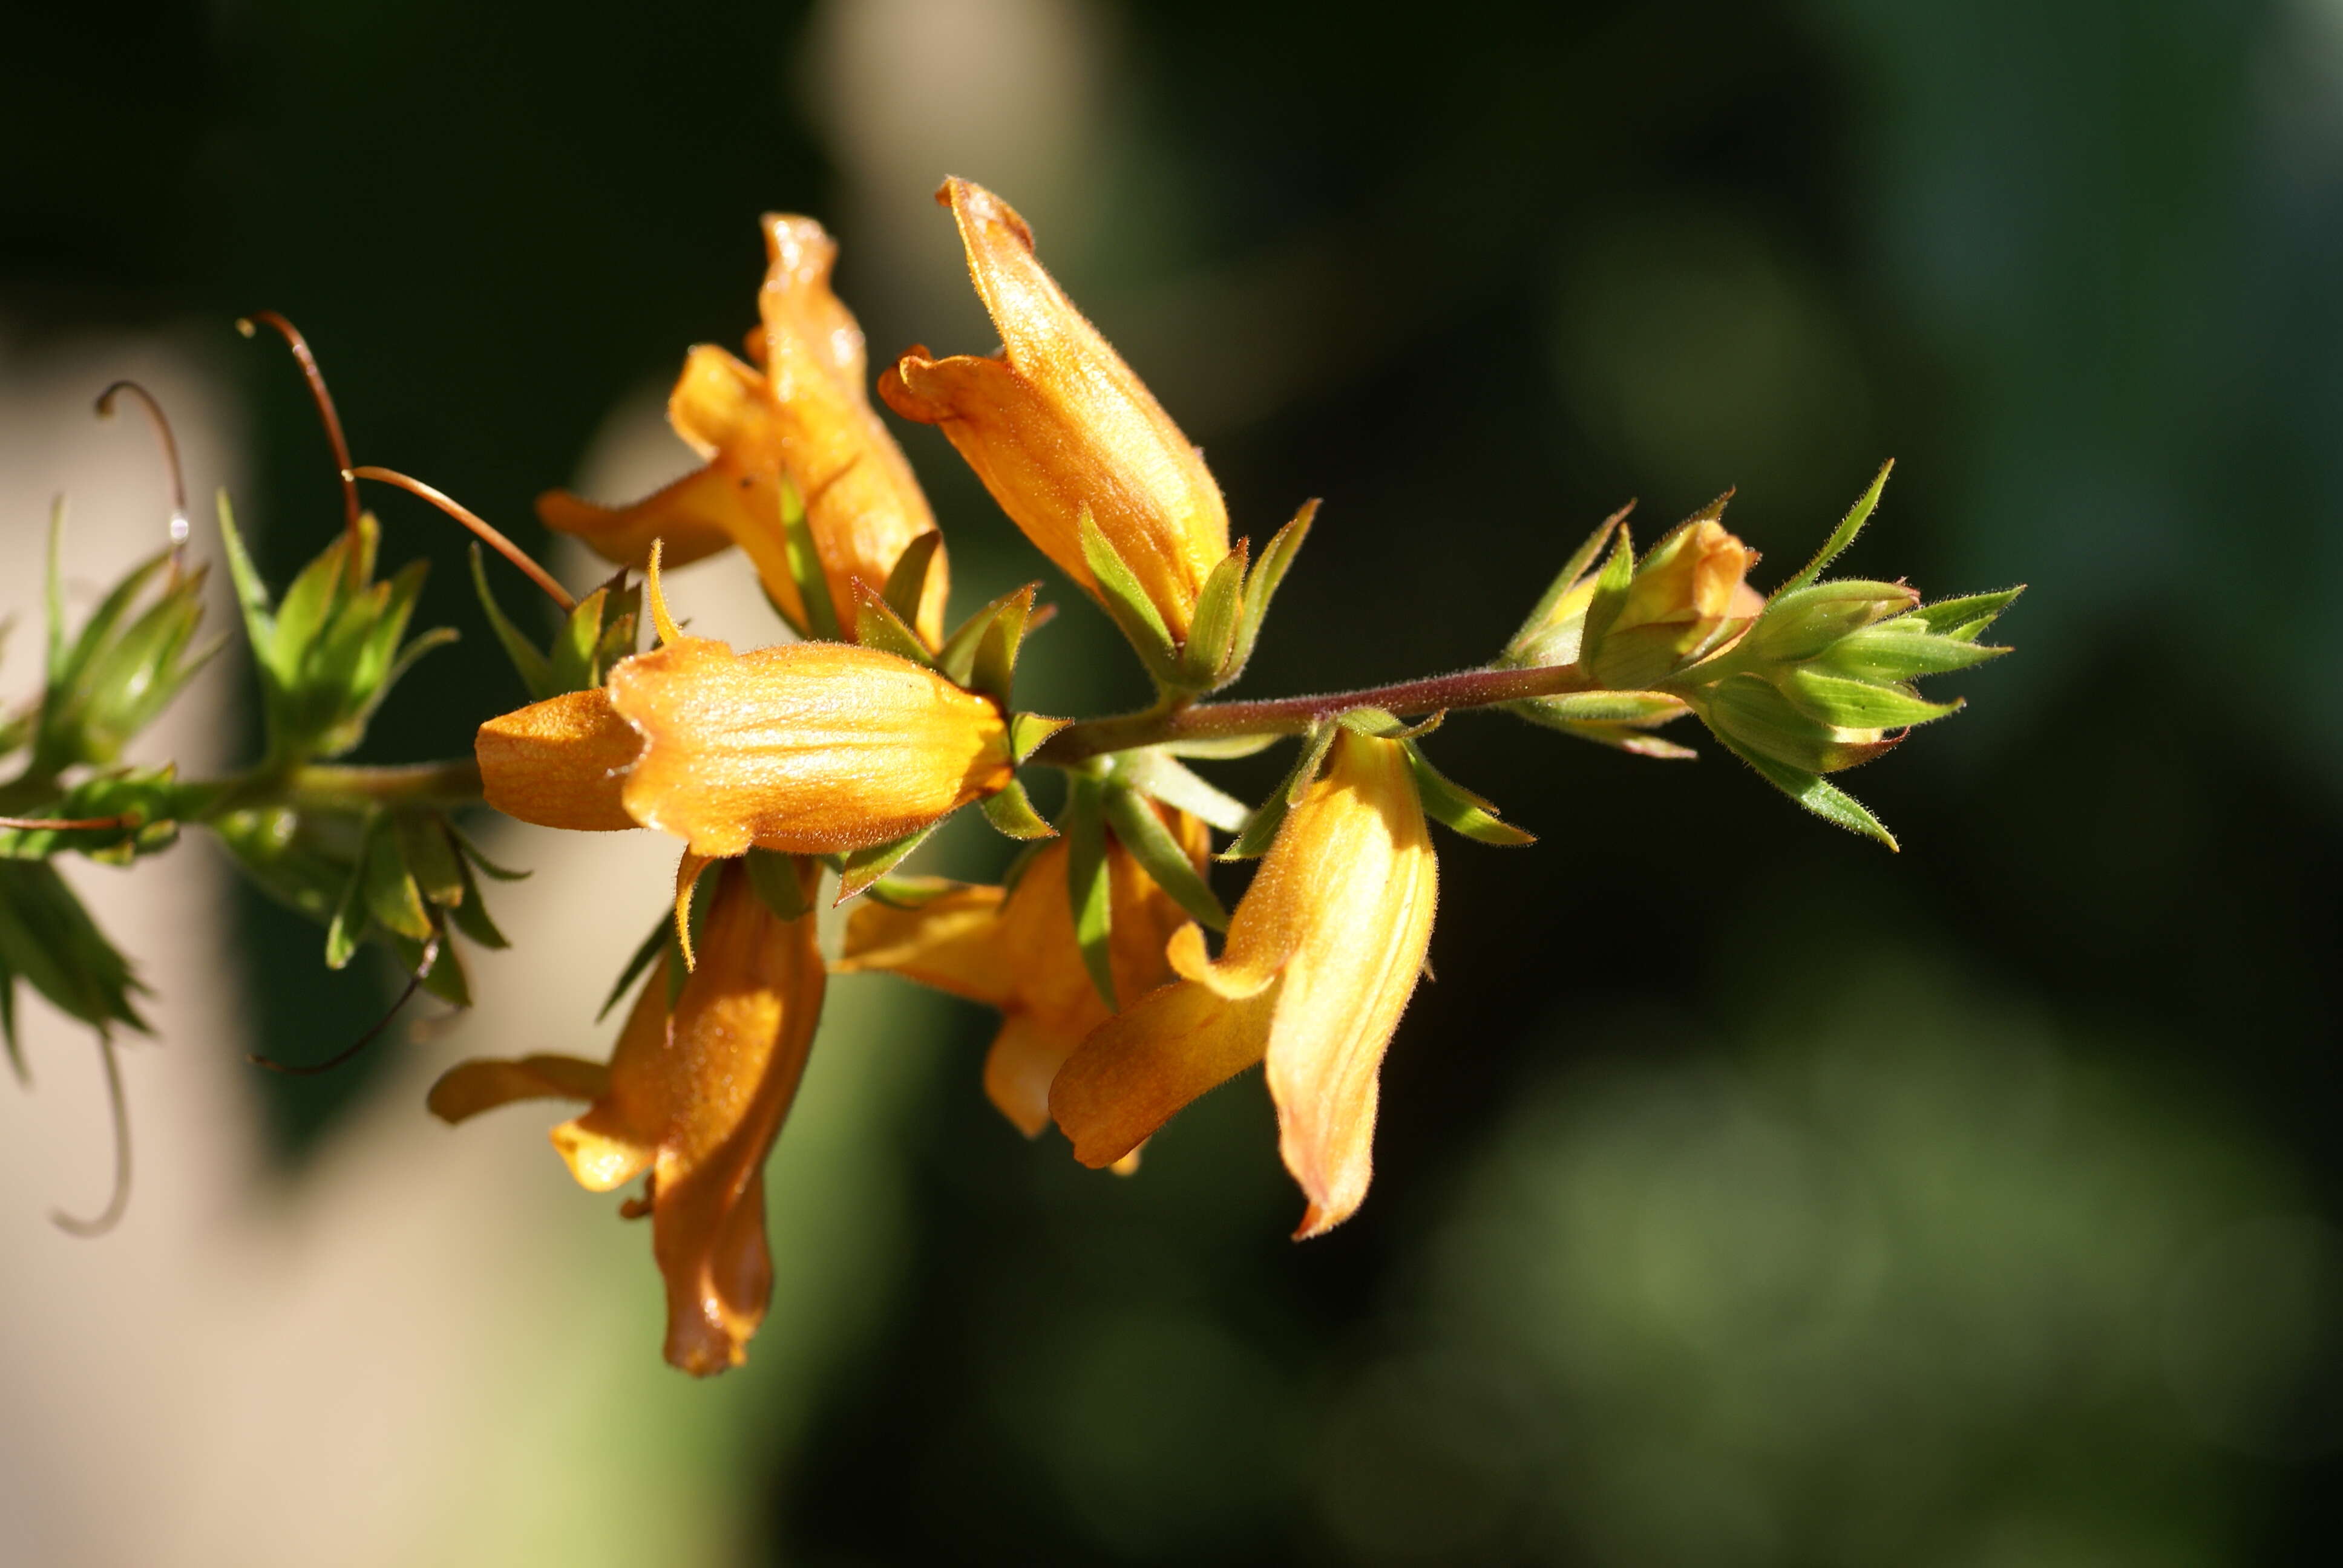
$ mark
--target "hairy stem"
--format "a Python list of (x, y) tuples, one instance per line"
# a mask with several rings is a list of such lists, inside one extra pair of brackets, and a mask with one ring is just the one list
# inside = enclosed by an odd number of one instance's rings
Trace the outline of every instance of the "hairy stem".
[(1591, 689), (1587, 678), (1574, 665), (1534, 668), (1483, 668), (1444, 676), (1344, 692), (1269, 700), (1194, 704), (1148, 710), (1076, 723), (1057, 733), (1034, 754), (1036, 760), (1065, 767), (1109, 753), (1174, 741), (1301, 733), (1313, 723), (1360, 708), (1379, 708), (1401, 717), (1492, 705)]
[(277, 805), (327, 810), (363, 810), (371, 807), (399, 805), (452, 807), (480, 802), (483, 786), (476, 761), (465, 759), (405, 765), (305, 765), (284, 770), (260, 770), (217, 781), (217, 794), (202, 814), (211, 819), (232, 811)]

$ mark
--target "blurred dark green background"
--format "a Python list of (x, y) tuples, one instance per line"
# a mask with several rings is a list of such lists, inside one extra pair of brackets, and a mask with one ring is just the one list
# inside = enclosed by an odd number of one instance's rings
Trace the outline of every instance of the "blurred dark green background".
[[(1544, 839), (1521, 853), (1446, 840), (1434, 962), (1385, 1067), (1376, 1191), (1355, 1221), (1303, 1248), (1257, 1079), (1202, 1101), (1120, 1183), (1013, 1136), (976, 1090), (990, 1016), (963, 1010), (902, 1150), (918, 1203), (901, 1282), (828, 1383), (812, 1432), (741, 1497), (744, 1538), (775, 1561), (2082, 1564), (2317, 1561), (2343, 1533), (2343, 1266), (2333, 1141), (2343, 704), (2328, 675), (2343, 579), (2343, 6), (2333, 0), (1839, 0), (1373, 6), (872, 0), (820, 6), (245, 3), (7, 7), (0, 79), (0, 306), (22, 334), (196, 322), (242, 385), (256, 440), (251, 510), (279, 576), (317, 548), (337, 515), (331, 466), (282, 357), (234, 344), (228, 319), (266, 304), (300, 322), (326, 363), (360, 458), (419, 473), (508, 527), (578, 465), (608, 411), (749, 323), (763, 208), (830, 219), (875, 355), (989, 343), (928, 190), (947, 171), (993, 183), (1035, 222), (1044, 256), (1212, 457), (1239, 530), (1261, 538), (1308, 495), (1326, 508), (1243, 689), (1264, 694), (1400, 678), (1486, 658), (1585, 528), (1630, 495), (1649, 531), (1737, 484), (1730, 521), (1785, 574), (1891, 455), (1886, 506), (1848, 566), (1943, 594), (2033, 584), (2003, 628), (2020, 655), (1951, 682), (1975, 707), (1848, 781), (1902, 836), (1896, 858), (1799, 815), (1726, 759), (1650, 764), (1494, 719), (1451, 724), (1436, 755)], [(385, 519), (438, 561), (427, 612), (468, 634), (400, 688), (369, 754), (455, 753), (497, 704), (455, 534), (394, 498)], [(1037, 567), (933, 431), (903, 431), (950, 536), (963, 607)], [(298, 1055), (364, 1021), (371, 980), (287, 982), (273, 964), (265, 1033)], [(292, 1181), (368, 1080), (364, 1069), (307, 1086), (261, 1080)], [(1077, 604), (1046, 637), (1104, 650), (1102, 623)], [(254, 951), (314, 939), (255, 904)], [(1063, 701), (1115, 699), (1077, 669)]]

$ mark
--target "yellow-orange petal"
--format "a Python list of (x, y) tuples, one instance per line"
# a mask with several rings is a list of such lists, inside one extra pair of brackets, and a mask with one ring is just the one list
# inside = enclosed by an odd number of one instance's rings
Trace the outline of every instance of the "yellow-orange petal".
[(482, 775), (484, 798), (490, 806), (521, 821), (570, 830), (620, 830), (639, 825), (624, 806), (622, 776), (642, 750), (642, 738), (616, 710), (602, 689), (566, 694), (525, 707), (484, 723), (476, 735), (476, 757)]
[[(809, 531), (821, 558), (833, 601), (850, 626), (855, 582), (879, 593), (908, 545), (936, 528), (931, 511), (902, 451), (871, 407), (867, 384), (864, 340), (857, 321), (830, 288), (838, 245), (816, 220), (800, 216), (769, 214), (763, 219), (769, 266), (759, 296), (766, 392), (780, 460), (804, 497)], [(940, 549), (933, 560), (913, 627), (931, 648), (940, 648), (950, 572)]]
[(692, 852), (712, 858), (738, 856), (752, 846), (799, 855), (841, 852), (893, 840), (1006, 785), (1011, 776), (1005, 724), (996, 705), (906, 659), (852, 645), (814, 642), (767, 648), (739, 656), (722, 643), (689, 638), (619, 662), (608, 682), (612, 705), (641, 735), (644, 748), (623, 781), (623, 803), (634, 820), (682, 838)]
[(1050, 1112), (1072, 1143), (1076, 1159), (1093, 1169), (1111, 1166), (1141, 1143), (1192, 1100), (1263, 1059), (1276, 997), (1274, 986), (1245, 1001), (1227, 1001), (1192, 981), (1180, 981), (1151, 992), (1094, 1030), (1058, 1071), (1050, 1092)]
[(452, 1125), (503, 1105), (527, 1100), (562, 1099), (592, 1101), (607, 1091), (608, 1070), (604, 1064), (565, 1056), (539, 1054), (516, 1060), (476, 1059), (459, 1063), (441, 1075), (427, 1095), (427, 1109)]
[[(709, 557), (730, 546), (757, 503), (741, 480), (713, 467), (700, 469), (625, 508), (606, 508), (560, 489), (541, 493), (535, 503), (541, 521), (556, 531), (574, 536), (612, 564), (640, 568), (655, 541), (664, 540), (664, 564), (675, 567)], [(770, 486), (766, 486), (763, 498), (778, 508)]]
[(980, 884), (953, 889), (914, 907), (895, 907), (869, 898), (857, 901), (849, 917), (839, 972), (887, 971), (944, 991), (998, 1007), (1012, 995), (1020, 977), (1015, 964), (1004, 949), (1000, 929), (1004, 889)]
[(1184, 638), (1202, 581), (1228, 550), (1226, 507), (1204, 461), (1141, 381), (1051, 278), (1035, 256), (1031, 230), (1012, 209), (985, 188), (954, 177), (937, 193), (958, 224), (974, 282), (1002, 338), (1001, 357), (930, 359), (922, 348), (902, 357), (880, 384), (880, 395), (904, 417), (941, 426), (1011, 517), (1035, 544), (1085, 587), (1093, 587), (1080, 551), (1080, 517), (1085, 508), (1125, 559), (1176, 638)]

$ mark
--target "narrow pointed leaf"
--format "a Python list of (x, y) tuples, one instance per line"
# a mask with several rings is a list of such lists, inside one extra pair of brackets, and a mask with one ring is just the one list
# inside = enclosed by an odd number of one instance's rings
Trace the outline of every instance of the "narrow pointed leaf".
[(596, 1015), (597, 1023), (603, 1020), (650, 967), (673, 940), (674, 924), (670, 912), (663, 910), (657, 923), (626, 964)]
[(1502, 846), (1519, 846), (1535, 842), (1534, 836), (1501, 821), (1493, 804), (1446, 778), (1425, 758), (1421, 749), (1413, 742), (1406, 742), (1406, 752), (1426, 814), (1461, 834), (1483, 843)]
[(458, 857), (437, 817), (424, 815), (402, 815), (396, 819), (395, 829), (398, 849), (424, 900), (434, 906), (449, 907), (462, 902), (466, 881)]
[(855, 609), (855, 639), (860, 645), (892, 654), (924, 667), (932, 668), (932, 656), (925, 644), (883, 597), (873, 594), (859, 578), (852, 585), (857, 599)]
[(1820, 549), (1803, 569), (1775, 590), (1775, 598), (1814, 583), (1829, 563), (1852, 544), (1874, 511), (1895, 464), (1892, 458), (1881, 467), (1870, 486), (1847, 512)]
[(366, 902), (366, 854), (363, 846), (359, 859), (352, 866), (328, 924), (325, 954), (327, 968), (337, 970), (347, 966), (365, 936), (367, 923)]
[(1682, 716), (1689, 711), (1681, 698), (1656, 691), (1604, 691), (1570, 693), (1528, 699), (1508, 706), (1540, 722), (1596, 722), (1640, 726), (1657, 725)]
[(971, 689), (990, 695), (1005, 712), (1011, 706), (1015, 666), (1031, 612), (1037, 584), (1030, 584), (1007, 597), (978, 638), (969, 677)]
[(890, 573), (883, 589), (883, 598), (903, 623), (917, 625), (933, 560), (943, 539), (940, 531), (932, 528), (909, 541)]
[(1011, 592), (981, 607), (950, 634), (936, 660), (937, 666), (950, 680), (964, 687), (970, 686), (978, 644), (995, 618), (1020, 594), (1030, 593), (1036, 584)]
[(1228, 911), (1156, 811), (1134, 789), (1117, 781), (1106, 785), (1103, 799), (1106, 817), (1116, 836), (1159, 888), (1195, 920), (1215, 931), (1226, 931)]
[(1111, 1011), (1119, 1010), (1111, 960), (1111, 904), (1101, 785), (1098, 779), (1079, 775), (1071, 779), (1064, 829), (1069, 840), (1067, 865), (1068, 891), (1078, 948), (1096, 990)]
[(533, 700), (542, 700), (558, 693), (552, 683), (548, 661), (507, 616), (493, 593), (487, 578), (481, 548), (475, 542), (469, 552), (470, 568), (477, 598), (498, 641)]
[(457, 929), (472, 940), (488, 949), (501, 950), (509, 947), (509, 942), (490, 917), (468, 861), (459, 855), (458, 863), (463, 884), (463, 896), (450, 910), (450, 919)]
[(813, 909), (813, 890), (798, 858), (751, 847), (746, 857), (746, 870), (752, 889), (775, 916), (786, 921), (800, 918)]
[(1818, 775), (1795, 768), (1740, 747), (1721, 735), (1718, 739), (1775, 787), (1807, 811), (1851, 832), (1875, 839), (1895, 852), (1899, 848), (1894, 837), (1872, 813), (1851, 796)]
[(1321, 503), (1314, 498), (1304, 502), (1294, 517), (1272, 537), (1246, 578), (1239, 625), (1224, 672), (1224, 681), (1233, 681), (1249, 663), (1271, 605), (1282, 580), (1309, 534)]
[(934, 829), (932, 825), (888, 843), (851, 851), (840, 861), (840, 885), (835, 903), (840, 904), (862, 892), (910, 853)]
[(1071, 720), (1029, 712), (1011, 714), (1009, 728), (1011, 758), (1015, 762), (1022, 763), (1052, 736), (1069, 726)]
[(1517, 648), (1543, 630), (1556, 604), (1584, 575), (1612, 535), (1633, 510), (1636, 503), (1631, 500), (1599, 525), (1573, 554), (1554, 578), (1507, 645), (1509, 649)]
[(804, 505), (794, 485), (784, 479), (779, 487), (779, 509), (788, 569), (806, 610), (808, 632), (816, 639), (838, 640), (841, 634), (841, 625), (818, 549), (808, 523)]
[(1112, 759), (1116, 776), (1147, 796), (1195, 816), (1225, 832), (1241, 832), (1251, 812), (1242, 801), (1224, 792), (1181, 763), (1163, 748), (1151, 748), (1119, 753)]
[(1972, 640), (2025, 591), (2024, 584), (2007, 590), (1962, 598), (1920, 608), (1914, 613), (1931, 631), (1963, 641)]
[(400, 837), (386, 818), (368, 831), (362, 868), (367, 911), (376, 923), (387, 930), (419, 943), (428, 939), (433, 924), (401, 850)]
[(1959, 710), (1961, 702), (1930, 703), (1894, 685), (1875, 685), (1800, 667), (1785, 673), (1779, 681), (1780, 689), (1797, 709), (1828, 724), (1848, 729), (1895, 729), (1926, 723)]
[(1208, 691), (1223, 683), (1234, 649), (1234, 640), (1242, 609), (1242, 595), (1248, 556), (1246, 542), (1241, 540), (1212, 569), (1202, 588), (1181, 658), (1182, 683), (1189, 690)]
[(1597, 579), (1586, 610), (1576, 662), (1584, 667), (1598, 656), (1604, 638), (1624, 608), (1634, 576), (1635, 560), (1630, 529), (1623, 522), (1617, 530), (1612, 550)]
[(1929, 632), (1916, 617), (1905, 617), (1850, 634), (1822, 653), (1809, 668), (1856, 679), (1876, 682), (1898, 682), (1970, 668), (2012, 651), (2008, 648), (1980, 644)]
[(1081, 543), (1083, 558), (1098, 586), (1101, 600), (1152, 676), (1161, 683), (1177, 684), (1182, 673), (1171, 636), (1161, 616), (1132, 571), (1085, 508), (1081, 517)]

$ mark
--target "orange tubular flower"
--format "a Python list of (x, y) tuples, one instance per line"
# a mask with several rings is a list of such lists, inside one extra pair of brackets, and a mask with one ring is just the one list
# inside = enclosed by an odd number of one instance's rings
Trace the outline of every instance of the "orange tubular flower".
[(1116, 352), (1072, 305), (1036, 259), (1031, 230), (1012, 209), (984, 187), (953, 177), (937, 194), (956, 217), (973, 278), (1003, 342), (1002, 356), (933, 359), (916, 347), (880, 377), (880, 396), (906, 418), (940, 426), (1014, 522), (1060, 568), (1094, 594), (1098, 586), (1082, 556), (1081, 520), (1085, 510), (1124, 558), (1175, 640), (1184, 641), (1202, 583), (1230, 548), (1222, 497), (1202, 458)]
[(648, 1170), (654, 1252), (668, 1294), (667, 1360), (694, 1375), (709, 1375), (740, 1362), (768, 1305), (772, 1274), (764, 1223), (763, 1165), (798, 1089), (820, 1014), (826, 983), (811, 916), (781, 921), (754, 892), (743, 867), (724, 867), (699, 943), (699, 961), (669, 1012), (665, 963), (653, 967), (608, 1066), (561, 1057), (466, 1061), (445, 1074), (430, 1091), (429, 1109), (452, 1124), (510, 1101), (538, 1098), (590, 1099), (589, 1110), (552, 1130), (552, 1141), (580, 1184), (593, 1191), (609, 1191)]
[[(578, 536), (611, 562), (640, 568), (654, 539), (664, 538), (666, 565), (682, 565), (738, 543), (755, 563), (768, 594), (797, 625), (808, 625), (807, 610), (789, 567), (778, 483), (784, 476), (799, 491), (831, 599), (850, 636), (855, 581), (880, 592), (907, 545), (936, 526), (906, 458), (868, 400), (864, 340), (854, 317), (830, 289), (837, 243), (810, 218), (769, 214), (762, 219), (770, 263), (759, 298), (762, 323), (749, 345), (762, 371), (713, 345), (693, 347), (669, 400), (669, 422), (709, 466), (627, 508), (602, 508), (561, 490), (540, 496), (538, 511), (548, 527)], [(940, 647), (949, 576), (940, 551), (930, 568), (915, 628), (931, 648)]]
[(483, 724), (475, 746), (488, 802), (519, 819), (558, 829), (648, 827), (681, 837), (691, 853), (712, 859), (738, 856), (752, 846), (789, 853), (831, 854), (891, 841), (1005, 786), (1012, 774), (1007, 728), (997, 705), (905, 658), (854, 645), (810, 641), (735, 653), (724, 643), (686, 637), (618, 663), (604, 690), (554, 698)]
[(1353, 1213), (1369, 1186), (1380, 1062), (1423, 966), (1436, 898), (1437, 869), (1411, 767), (1400, 744), (1344, 732), (1335, 739), (1325, 770), (1289, 815), (1233, 916), (1222, 959), (1211, 960), (1197, 926), (1184, 926), (1170, 943), (1169, 963), (1182, 977), (1098, 1028), (1057, 1074), (1050, 1109), (1085, 1165), (1106, 1166), (1142, 1141), (1192, 1099), (1264, 1059), (1280, 1123), (1281, 1155), (1309, 1201), (1297, 1237), (1321, 1234)]
[[(1012, 889), (987, 886), (960, 887), (909, 910), (867, 901), (856, 907), (848, 925), (841, 971), (884, 970), (997, 1008), (1004, 1017), (987, 1060), (983, 1080), (989, 1098), (1028, 1137), (1036, 1136), (1050, 1121), (1049, 1089), (1062, 1064), (1088, 1035), (1111, 1016), (1081, 961), (1067, 888), (1068, 845), (1062, 838), (1041, 849)], [(1139, 997), (1173, 979), (1164, 953), (1167, 941), (1187, 919), (1121, 845), (1110, 839), (1111, 959), (1118, 996)], [(1167, 814), (1173, 834), (1201, 869), (1210, 849), (1204, 824), (1182, 811)]]

